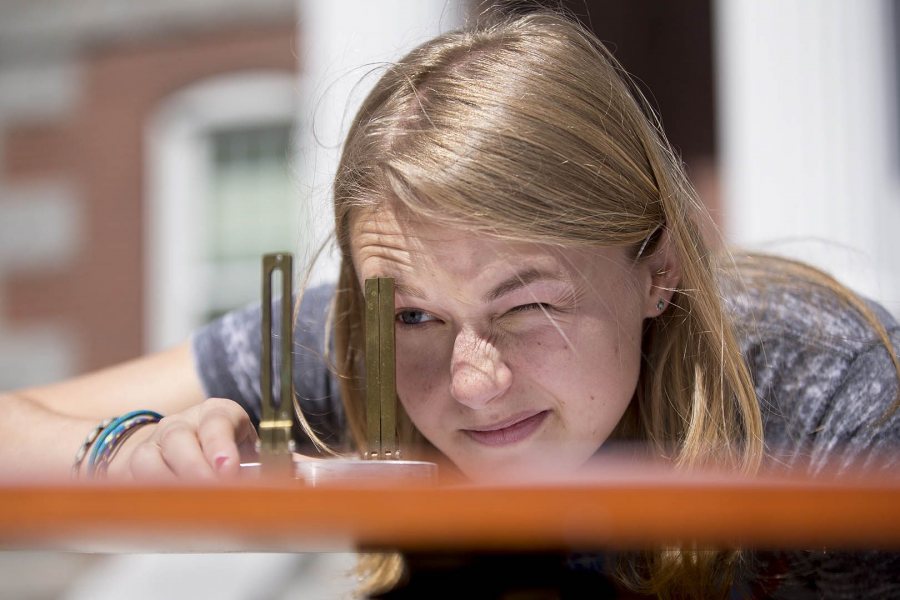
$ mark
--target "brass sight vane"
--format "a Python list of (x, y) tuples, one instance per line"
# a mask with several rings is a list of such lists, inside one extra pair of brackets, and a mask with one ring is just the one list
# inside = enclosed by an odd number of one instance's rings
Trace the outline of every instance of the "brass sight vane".
[(365, 280), (366, 324), (366, 374), (367, 434), (368, 448), (364, 457), (368, 459), (401, 459), (397, 433), (397, 420), (395, 370), (394, 305), (394, 280), (390, 278), (375, 278)]
[[(294, 420), (292, 393), (292, 348), (293, 344), (292, 287), (293, 262), (292, 255), (287, 253), (275, 253), (263, 255), (262, 314), (261, 331), (262, 335), (261, 376), (260, 388), (261, 396), (261, 416), (259, 428), (259, 449), (261, 466), (265, 474), (293, 475), (293, 460), (294, 442), (292, 438), (292, 428)], [(276, 272), (280, 274), (281, 289), (280, 322), (277, 336), (280, 347), (280, 363), (278, 371), (278, 385), (273, 385), (273, 276)]]

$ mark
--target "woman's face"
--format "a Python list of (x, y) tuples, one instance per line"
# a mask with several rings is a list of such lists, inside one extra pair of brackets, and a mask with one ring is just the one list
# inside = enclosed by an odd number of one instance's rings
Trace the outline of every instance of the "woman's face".
[(642, 321), (660, 313), (649, 267), (635, 265), (624, 249), (561, 249), (533, 243), (514, 243), (408, 219), (398, 219), (392, 210), (364, 211), (353, 223), (351, 248), (359, 278), (390, 277), (395, 279), (397, 393), (412, 422), (431, 443), (470, 477), (480, 478), (539, 473), (544, 468), (556, 473), (570, 471), (585, 463), (606, 440), (622, 416), (634, 394), (639, 373)]

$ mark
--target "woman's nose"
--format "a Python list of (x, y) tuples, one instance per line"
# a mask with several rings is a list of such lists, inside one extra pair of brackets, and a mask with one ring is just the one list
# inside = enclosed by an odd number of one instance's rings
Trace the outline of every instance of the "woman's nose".
[(512, 374), (494, 344), (472, 331), (463, 330), (456, 336), (451, 361), (451, 395), (459, 402), (472, 408), (481, 408), (508, 390), (512, 382)]

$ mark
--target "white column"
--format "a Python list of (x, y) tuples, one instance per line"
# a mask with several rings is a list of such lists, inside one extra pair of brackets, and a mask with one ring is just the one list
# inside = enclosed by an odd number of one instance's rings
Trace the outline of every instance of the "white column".
[(858, 291), (885, 303), (894, 313), (900, 313), (900, 253), (894, 248), (900, 233), (900, 163), (896, 152), (898, 99), (894, 87), (895, 61), (890, 5), (884, 0), (717, 0), (716, 18), (721, 147), (726, 237), (738, 245), (804, 259), (828, 271)]
[[(299, 0), (299, 60), (302, 109), (298, 134), (298, 178), (305, 201), (305, 226), (302, 235), (309, 242), (307, 248), (312, 249), (333, 233), (331, 198), (332, 184), (344, 137), (360, 104), (388, 63), (399, 58), (415, 46), (442, 32), (458, 28), (463, 23), (467, 2), (463, 0), (342, 0), (337, 1)], [(313, 281), (335, 279), (337, 271), (337, 254), (332, 253), (319, 259)]]

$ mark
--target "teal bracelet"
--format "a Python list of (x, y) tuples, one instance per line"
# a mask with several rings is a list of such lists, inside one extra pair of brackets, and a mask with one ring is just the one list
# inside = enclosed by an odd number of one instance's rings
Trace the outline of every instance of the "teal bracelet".
[(109, 418), (96, 425), (84, 439), (76, 454), (74, 462), (71, 471), (71, 477), (78, 479), (82, 464), (93, 444), (105, 428), (113, 422), (114, 418)]
[(88, 461), (87, 472), (89, 476), (105, 475), (110, 460), (122, 443), (141, 426), (158, 422), (163, 418), (161, 414), (151, 410), (136, 410), (125, 414), (115, 419), (106, 426), (97, 437)]

